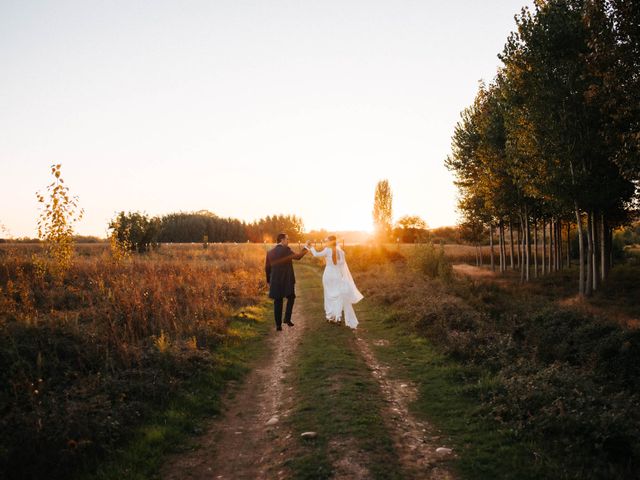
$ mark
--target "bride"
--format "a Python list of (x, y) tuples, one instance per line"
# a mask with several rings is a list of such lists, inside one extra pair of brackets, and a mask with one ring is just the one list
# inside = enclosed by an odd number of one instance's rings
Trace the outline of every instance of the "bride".
[(318, 252), (308, 241), (306, 248), (316, 257), (324, 257), (326, 266), (323, 274), (324, 302), (326, 317), (329, 321), (339, 323), (344, 310), (344, 324), (353, 329), (357, 328), (358, 322), (352, 305), (362, 300), (363, 296), (356, 286), (354, 282), (346, 262), (345, 253), (337, 244), (335, 236), (328, 236), (327, 241), (327, 246)]

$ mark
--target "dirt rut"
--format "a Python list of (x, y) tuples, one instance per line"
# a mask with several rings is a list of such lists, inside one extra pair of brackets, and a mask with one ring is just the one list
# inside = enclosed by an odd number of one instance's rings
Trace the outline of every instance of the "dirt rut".
[[(416, 387), (408, 382), (401, 381), (390, 377), (389, 372), (389, 367), (378, 362), (369, 345), (362, 337), (358, 336), (356, 343), (378, 383), (387, 402), (387, 407), (383, 414), (388, 429), (393, 438), (395, 448), (401, 464), (408, 478), (416, 480), (452, 480), (456, 478), (443, 462), (451, 458), (455, 453), (438, 454), (435, 449), (443, 446), (440, 437), (433, 427), (426, 422), (416, 419), (409, 409), (409, 404), (416, 399), (417, 393)], [(376, 341), (378, 345), (385, 346), (387, 341)]]
[(288, 479), (288, 473), (282, 465), (285, 459), (285, 452), (294, 438), (282, 425), (282, 419), (288, 416), (293, 404), (291, 387), (287, 387), (284, 381), (287, 368), (293, 359), (305, 327), (299, 301), (294, 307), (294, 327), (283, 326), (283, 332), (273, 332), (269, 340), (270, 354), (266, 356), (265, 363), (256, 367), (241, 384), (228, 393), (224, 401), (223, 414), (208, 426), (205, 434), (197, 439), (197, 447), (191, 451), (174, 455), (167, 462), (161, 472), (161, 478), (165, 480), (234, 479)]

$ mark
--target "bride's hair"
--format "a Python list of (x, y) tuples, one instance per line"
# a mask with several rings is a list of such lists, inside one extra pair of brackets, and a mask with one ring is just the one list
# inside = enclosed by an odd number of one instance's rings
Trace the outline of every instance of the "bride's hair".
[(335, 248), (331, 247), (332, 253), (332, 261), (334, 265), (337, 265), (338, 260), (337, 251), (337, 241), (336, 236), (332, 235), (331, 235), (327, 237), (327, 241), (335, 246)]

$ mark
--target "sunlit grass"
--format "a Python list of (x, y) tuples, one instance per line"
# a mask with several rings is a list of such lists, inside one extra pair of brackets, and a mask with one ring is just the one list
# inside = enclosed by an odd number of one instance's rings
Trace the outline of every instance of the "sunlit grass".
[[(11, 426), (0, 439), (0, 477), (6, 467), (13, 478), (46, 477), (67, 478), (80, 468), (89, 470), (113, 453), (116, 446), (133, 437), (137, 439), (126, 450), (140, 452), (141, 458), (117, 461), (130, 465), (126, 478), (136, 478), (130, 473), (138, 470), (144, 479), (158, 466), (162, 454), (193, 419), (212, 410), (197, 407), (219, 396), (227, 379), (239, 377), (246, 369), (246, 345), (253, 344), (256, 352), (264, 330), (263, 277), (264, 246), (260, 245), (210, 245), (206, 250), (200, 245), (164, 246), (149, 254), (113, 259), (106, 244), (78, 245), (73, 264), (61, 282), (39, 273), (35, 259), (43, 252), (40, 245), (4, 245), (0, 247), (0, 396), (4, 423)], [(116, 465), (99, 478), (108, 478), (120, 468)], [(67, 445), (74, 447), (73, 457), (64, 452)], [(170, 406), (180, 396), (179, 409)], [(158, 413), (169, 407), (167, 415)]]

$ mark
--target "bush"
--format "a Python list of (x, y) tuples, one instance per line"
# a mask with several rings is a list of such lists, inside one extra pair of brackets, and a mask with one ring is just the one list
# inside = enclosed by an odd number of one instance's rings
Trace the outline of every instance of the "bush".
[(509, 426), (520, 436), (545, 439), (550, 451), (562, 458), (567, 471), (576, 472), (574, 478), (636, 478), (640, 461), (640, 445), (637, 441), (640, 436), (640, 399), (638, 395), (621, 392), (613, 393), (607, 392), (589, 373), (559, 361), (539, 370), (525, 361), (519, 361), (500, 373), (501, 387), (494, 394), (490, 402), (494, 417)]
[(157, 237), (160, 226), (158, 218), (152, 218), (145, 214), (137, 212), (130, 213), (120, 212), (109, 224), (108, 228), (112, 231), (111, 236), (116, 242), (119, 245), (136, 252), (141, 253), (148, 251), (150, 247), (157, 244)]
[(421, 245), (416, 245), (413, 253), (411, 257), (411, 263), (418, 271), (427, 276), (433, 278), (439, 277), (446, 280), (451, 278), (452, 268), (450, 261), (445, 255), (444, 247), (441, 244), (438, 248), (432, 244)]

